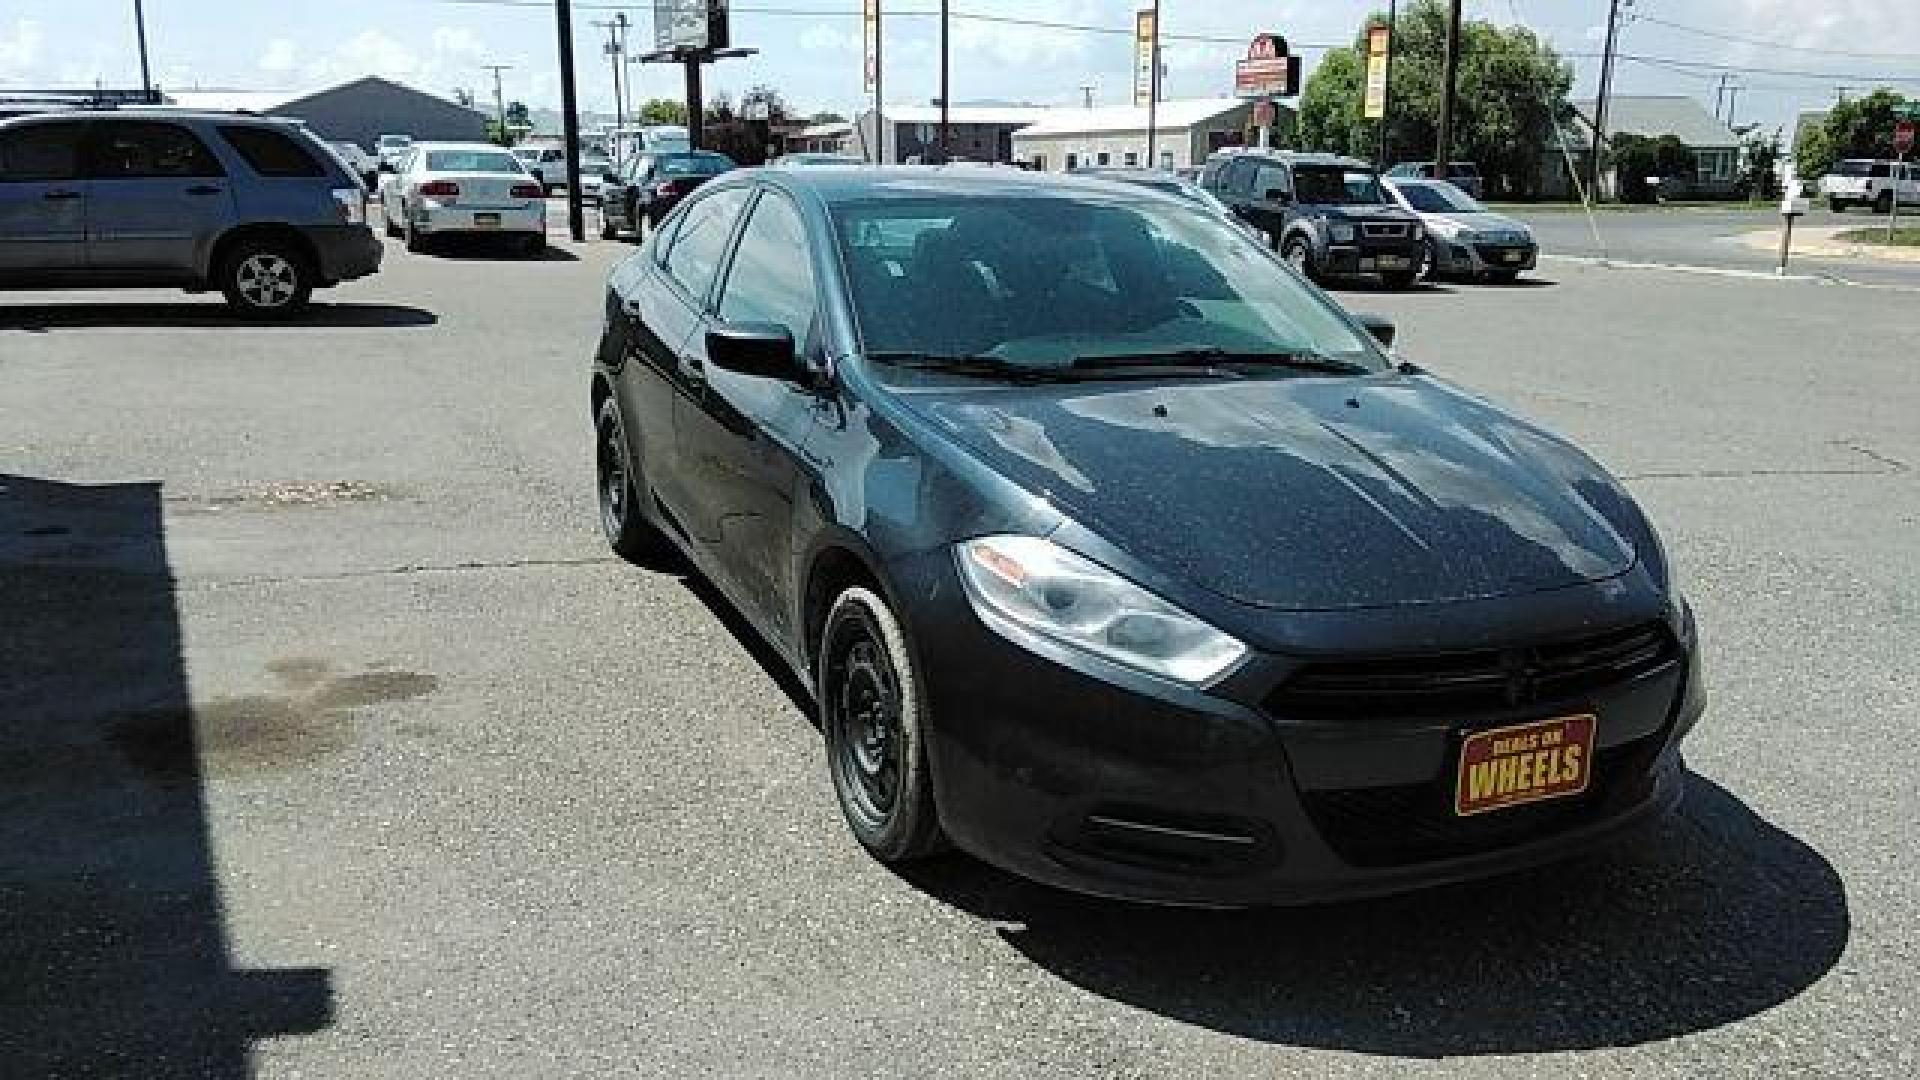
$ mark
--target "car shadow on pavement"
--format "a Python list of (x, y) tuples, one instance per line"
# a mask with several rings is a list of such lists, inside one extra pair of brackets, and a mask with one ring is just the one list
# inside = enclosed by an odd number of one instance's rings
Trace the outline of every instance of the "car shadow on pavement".
[(322, 1029), (332, 1021), (331, 978), (327, 969), (237, 970), (229, 950), (204, 794), (204, 733), (196, 730), (181, 650), (181, 626), (163, 533), (159, 484), (73, 485), (0, 473), (0, 712), (0, 972), (0, 1075), (246, 1078), (254, 1041)]
[(271, 321), (238, 316), (223, 302), (184, 300), (177, 302), (120, 302), (11, 306), (0, 303), (0, 330), (12, 329), (41, 334), (56, 329), (119, 327), (137, 328), (226, 326), (268, 330), (313, 327), (338, 328), (409, 328), (435, 325), (439, 320), (432, 312), (412, 306), (350, 303), (314, 303), (296, 316)]
[(551, 242), (544, 246), (538, 256), (530, 256), (516, 245), (504, 242), (500, 238), (488, 236), (449, 236), (435, 238), (421, 254), (426, 257), (455, 261), (539, 262), (579, 262), (579, 257), (568, 249)]
[(1615, 846), (1569, 863), (1497, 879), (1388, 898), (1316, 907), (1227, 912), (1151, 908), (1075, 896), (1029, 883), (963, 857), (937, 860), (902, 875), (940, 900), (997, 923), (1005, 943), (1051, 973), (1091, 993), (1194, 1025), (1263, 1042), (1372, 1054), (1423, 1057), (1549, 1052), (1641, 1044), (1712, 1028), (1758, 1014), (1795, 997), (1831, 970), (1849, 941), (1850, 921), (1844, 886), (1834, 870), (1815, 850), (1762, 819), (1725, 789), (1690, 773), (1682, 811)]
[(1454, 284), (1436, 282), (1423, 278), (1405, 286), (1390, 286), (1382, 282), (1364, 278), (1332, 279), (1322, 284), (1323, 289), (1336, 295), (1347, 294), (1379, 294), (1401, 296), (1450, 295), (1458, 291)]
[(733, 637), (750, 655), (802, 715), (817, 726), (817, 715), (810, 692), (778, 653), (719, 590), (698, 573), (693, 572), (681, 561), (672, 567), (663, 566), (661, 570), (680, 573), (679, 582), (716, 617)]

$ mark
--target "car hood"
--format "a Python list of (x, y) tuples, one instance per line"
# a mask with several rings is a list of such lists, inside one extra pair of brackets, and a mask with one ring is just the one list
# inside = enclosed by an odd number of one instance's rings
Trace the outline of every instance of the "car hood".
[(1366, 204), (1329, 204), (1303, 203), (1299, 205), (1329, 219), (1358, 221), (1369, 220), (1398, 220), (1413, 221), (1415, 217), (1399, 207), (1390, 203)]
[(1237, 602), (1275, 609), (1318, 610), (1437, 603), (1546, 590), (1620, 575), (1634, 565), (1637, 510), (1598, 465), (1552, 436), (1434, 379), (1394, 375), (1354, 379), (1299, 378), (1159, 384), (1082, 384), (907, 391), (901, 398), (985, 463), (1149, 565)]
[(1424, 213), (1420, 215), (1428, 225), (1448, 234), (1463, 229), (1478, 233), (1499, 233), (1503, 232), (1530, 235), (1530, 231), (1525, 224), (1511, 217), (1491, 212), (1474, 213)]

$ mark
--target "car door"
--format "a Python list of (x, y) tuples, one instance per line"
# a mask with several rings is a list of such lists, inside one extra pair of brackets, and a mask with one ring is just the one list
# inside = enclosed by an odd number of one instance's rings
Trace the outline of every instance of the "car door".
[(674, 426), (678, 421), (678, 403), (703, 386), (704, 330), (713, 289), (732, 236), (752, 191), (742, 186), (718, 192), (687, 207), (672, 234), (659, 234), (644, 256), (644, 276), (623, 291), (621, 300), (632, 356), (622, 367), (617, 385), (631, 449), (650, 490), (673, 519), (686, 533), (693, 509), (692, 482), (681, 465)]
[[(795, 382), (740, 374), (707, 366), (701, 386), (679, 401), (676, 429), (681, 467), (692, 482), (691, 533), (750, 616), (777, 640), (789, 640), (792, 588), (791, 530), (801, 448), (814, 425), (815, 394)], [(763, 323), (786, 327), (803, 359), (817, 352), (818, 294), (805, 219), (785, 192), (764, 188), (750, 210), (729, 259), (715, 306), (717, 323)]]
[(90, 127), (85, 151), (88, 179), (87, 259), (93, 271), (191, 275), (198, 271), (200, 250), (234, 220), (233, 194), (226, 172), (213, 152), (188, 127), (168, 121), (117, 118), (96, 120)]
[(70, 275), (83, 271), (86, 264), (86, 191), (81, 175), (81, 149), (85, 126), (82, 120), (58, 120), (20, 124), (0, 131), (0, 275), (18, 279)]

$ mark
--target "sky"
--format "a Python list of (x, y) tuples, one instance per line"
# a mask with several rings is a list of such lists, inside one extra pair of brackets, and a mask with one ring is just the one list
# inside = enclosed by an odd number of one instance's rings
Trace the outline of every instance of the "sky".
[[(288, 0), (269, 4), (182, 0), (145, 0), (154, 80), (170, 89), (306, 90), (373, 73), (446, 95), (459, 86), (491, 102), (494, 78), (481, 65), (511, 64), (501, 77), (504, 96), (539, 108), (558, 105), (557, 49), (551, 4), (536, 0)], [(1797, 110), (1829, 105), (1842, 85), (1851, 93), (1894, 78), (1896, 88), (1920, 96), (1920, 5), (1914, 0), (1627, 0), (1619, 51), (1647, 59), (1622, 61), (1616, 69), (1615, 93), (1692, 94), (1712, 108), (1722, 72), (1710, 65), (1762, 70), (1735, 73), (1737, 122), (1790, 127)], [(1059, 104), (1081, 102), (1088, 86), (1097, 104), (1125, 104), (1130, 96), (1132, 11), (1147, 0), (952, 0), (952, 98)], [(774, 86), (796, 110), (851, 113), (868, 103), (861, 86), (861, 0), (734, 0), (733, 41), (762, 51), (709, 69), (708, 92), (736, 95), (759, 82)], [(1311, 66), (1326, 46), (1348, 43), (1374, 4), (1355, 0), (1162, 0), (1167, 97), (1203, 97), (1230, 94), (1233, 63), (1255, 31), (1281, 32)], [(139, 85), (131, 0), (0, 0), (0, 89)], [(1576, 65), (1576, 98), (1593, 96), (1609, 0), (1466, 0), (1466, 17), (1529, 25)], [(890, 104), (927, 103), (938, 91), (937, 0), (884, 0), (887, 92)], [(575, 5), (576, 75), (583, 109), (611, 112), (612, 80), (600, 22), (622, 7), (616, 0), (578, 0)], [(634, 65), (638, 96), (680, 96), (679, 68)], [(626, 3), (635, 51), (651, 37), (652, 4)], [(1111, 31), (1055, 29), (959, 17), (968, 15), (1070, 23)]]

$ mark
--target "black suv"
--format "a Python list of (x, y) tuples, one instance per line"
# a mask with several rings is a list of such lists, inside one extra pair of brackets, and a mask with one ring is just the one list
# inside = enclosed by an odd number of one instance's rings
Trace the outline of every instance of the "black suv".
[(1418, 219), (1390, 202), (1374, 169), (1363, 162), (1338, 156), (1277, 151), (1253, 150), (1214, 155), (1203, 169), (1202, 186), (1264, 235), (1292, 266), (1315, 281), (1330, 275), (1378, 274), (1385, 283), (1396, 288), (1410, 286), (1418, 276), (1425, 251), (1423, 229)]
[(382, 244), (365, 223), (365, 190), (328, 149), (297, 123), (249, 115), (140, 107), (55, 113), (0, 120), (0, 288), (136, 287), (171, 286), (193, 291), (219, 290), (241, 314), (270, 318), (291, 315), (305, 306), (312, 290), (377, 272)]

